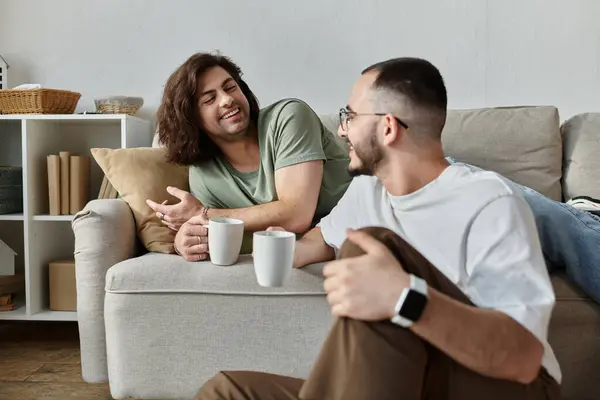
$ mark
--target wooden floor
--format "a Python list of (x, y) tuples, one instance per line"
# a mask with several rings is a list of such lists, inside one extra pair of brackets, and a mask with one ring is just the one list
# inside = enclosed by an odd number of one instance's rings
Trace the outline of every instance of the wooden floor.
[(81, 379), (81, 370), (77, 324), (73, 322), (40, 322), (0, 321), (0, 400), (6, 400), (65, 400), (112, 399), (107, 384), (88, 384)]

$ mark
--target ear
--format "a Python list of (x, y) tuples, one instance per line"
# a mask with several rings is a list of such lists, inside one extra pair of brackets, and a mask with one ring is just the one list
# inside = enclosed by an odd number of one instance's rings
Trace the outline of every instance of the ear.
[(403, 132), (401, 127), (398, 123), (394, 116), (388, 114), (383, 118), (385, 130), (384, 136), (384, 140), (383, 144), (386, 146), (389, 146), (396, 142), (400, 139)]

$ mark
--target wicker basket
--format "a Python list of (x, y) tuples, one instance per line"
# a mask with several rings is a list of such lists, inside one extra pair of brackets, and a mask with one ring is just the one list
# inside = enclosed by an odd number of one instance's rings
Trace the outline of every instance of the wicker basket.
[(39, 88), (41, 89), (34, 89), (16, 90), (12, 89), (6, 90), (0, 90), (0, 114), (72, 114), (74, 111), (81, 95), (80, 93), (64, 90)]
[(97, 107), (98, 111), (103, 113), (116, 114), (124, 114), (133, 115), (142, 107), (138, 105), (133, 106), (112, 104), (99, 104)]

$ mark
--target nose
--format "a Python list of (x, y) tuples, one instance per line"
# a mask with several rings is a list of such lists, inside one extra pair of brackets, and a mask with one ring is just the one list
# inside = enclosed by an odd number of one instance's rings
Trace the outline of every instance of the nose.
[(233, 97), (226, 92), (223, 92), (220, 97), (220, 107), (223, 108), (228, 108), (232, 105), (233, 101)]

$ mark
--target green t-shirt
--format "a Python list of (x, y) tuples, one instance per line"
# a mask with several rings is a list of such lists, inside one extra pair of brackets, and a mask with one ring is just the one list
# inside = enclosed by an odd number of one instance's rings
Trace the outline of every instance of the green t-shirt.
[(345, 192), (352, 178), (348, 173), (349, 156), (343, 142), (324, 126), (316, 113), (304, 102), (294, 99), (284, 99), (260, 110), (258, 121), (258, 139), (260, 151), (260, 164), (258, 170), (246, 174), (235, 170), (222, 156), (198, 166), (192, 166), (189, 170), (190, 192), (204, 204), (212, 208), (240, 208), (267, 203), (277, 200), (275, 184), (275, 170), (303, 162), (324, 160), (323, 176), (316, 211), (313, 220), (313, 225), (330, 212)]

